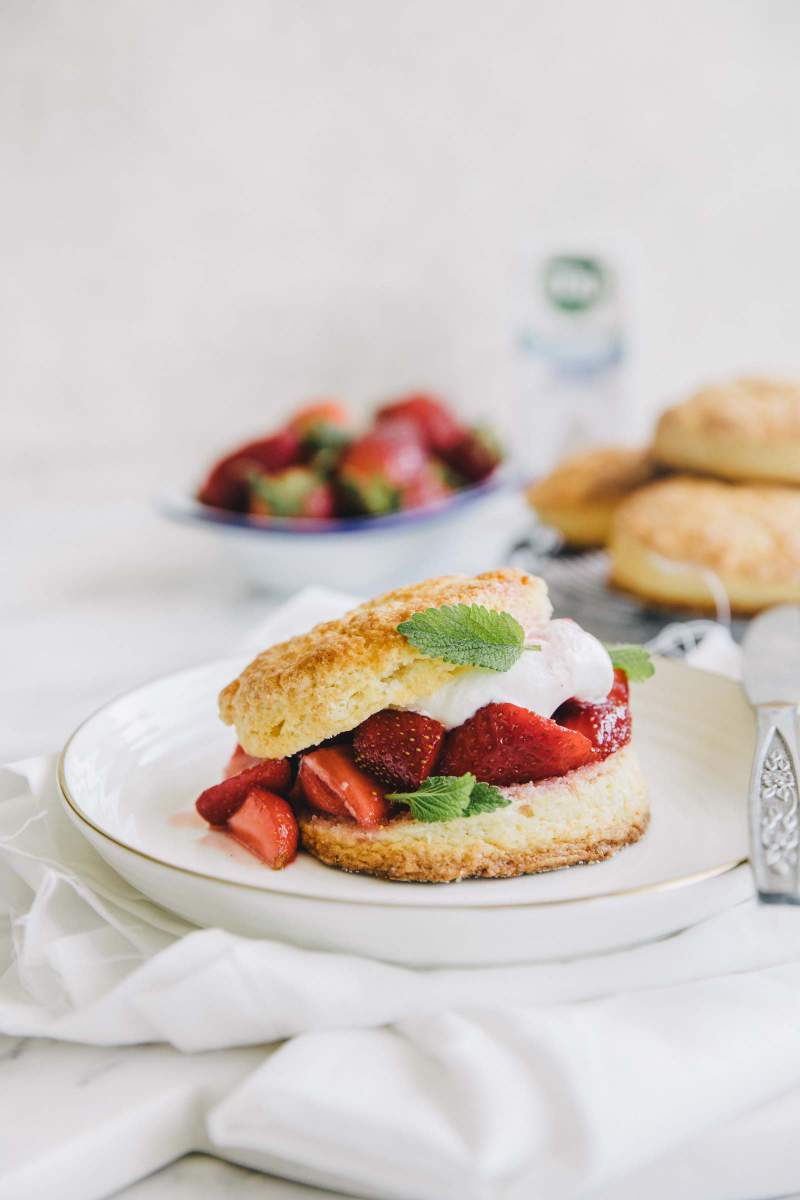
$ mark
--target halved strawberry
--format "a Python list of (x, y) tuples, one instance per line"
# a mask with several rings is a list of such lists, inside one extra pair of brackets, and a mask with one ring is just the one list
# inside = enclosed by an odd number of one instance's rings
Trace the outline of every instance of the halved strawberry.
[(230, 775), (222, 782), (207, 789), (198, 797), (195, 807), (200, 816), (213, 825), (223, 825), (241, 806), (249, 790), (255, 786), (260, 786), (276, 792), (288, 791), (291, 785), (291, 767), (288, 759), (261, 759), (255, 765)]
[(353, 744), (356, 763), (393, 790), (413, 790), (431, 774), (440, 751), (445, 732), (444, 726), (437, 721), (417, 713), (391, 709), (384, 709), (367, 719), (355, 730)]
[(299, 836), (298, 824), (294, 814), (286, 799), (261, 787), (252, 787), (246, 794), (241, 805), (227, 821), (227, 830), (238, 842), (274, 870), (282, 869), (296, 858)]
[(427, 453), (416, 438), (389, 424), (385, 429), (377, 428), (355, 441), (346, 449), (339, 465), (338, 476), (339, 485), (356, 511), (374, 515), (394, 511), (400, 506), (402, 491), (425, 473), (428, 462)]
[(431, 395), (419, 393), (410, 395), (381, 407), (378, 411), (376, 419), (378, 423), (399, 418), (407, 419), (415, 424), (426, 446), (434, 453), (442, 453), (455, 444), (464, 432), (463, 427), (443, 401)]
[(299, 461), (301, 456), (301, 441), (293, 430), (283, 430), (273, 435), (247, 443), (218, 461), (211, 470), (198, 492), (198, 498), (203, 504), (243, 512), (247, 506), (248, 492), (247, 477), (255, 471), (279, 471)]
[(467, 431), (446, 453), (447, 462), (450, 467), (469, 482), (478, 482), (488, 477), (502, 461), (503, 455), (502, 448), (491, 430), (481, 427)]
[(542, 717), (516, 705), (504, 703), (486, 705), (464, 724), (451, 731), (447, 736), (436, 773), (460, 775), (470, 771), (481, 781), (501, 785), (523, 783), (562, 775), (592, 760), (594, 756), (592, 744), (582, 733), (564, 728), (553, 720)]
[(554, 715), (554, 720), (563, 726), (581, 733), (591, 742), (597, 759), (602, 760), (631, 740), (632, 721), (629, 703), (629, 689), (627, 677), (623, 671), (616, 670), (615, 681), (606, 699), (598, 704), (588, 704), (572, 699), (561, 705)]
[(389, 815), (389, 805), (379, 784), (356, 765), (350, 747), (343, 746), (318, 749), (302, 757), (298, 775), (298, 785), (309, 805), (336, 817), (351, 817), (363, 827), (373, 827), (387, 820)]
[(295, 466), (273, 474), (254, 474), (249, 479), (250, 493), (249, 510), (251, 514), (284, 517), (304, 517), (327, 518), (334, 514), (334, 494), (330, 484), (309, 467)]

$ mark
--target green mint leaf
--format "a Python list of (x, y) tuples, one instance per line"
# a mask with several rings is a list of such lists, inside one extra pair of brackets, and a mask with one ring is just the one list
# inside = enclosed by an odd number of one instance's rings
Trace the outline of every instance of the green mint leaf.
[(467, 773), (460, 776), (429, 776), (415, 792), (388, 793), (386, 798), (391, 801), (404, 803), (408, 805), (414, 818), (420, 821), (446, 821), (461, 817), (469, 817), (510, 805), (512, 801), (503, 795), (496, 787), (485, 783), (477, 782), (473, 774)]
[(520, 657), (524, 649), (524, 630), (517, 620), (509, 613), (489, 609), (480, 605), (457, 604), (428, 609), (414, 614), (396, 628), (409, 643), (426, 656), (457, 664), (484, 668), (500, 672), (509, 670)]
[(410, 808), (413, 818), (419, 821), (447, 821), (464, 815), (469, 804), (472, 791), (476, 784), (475, 776), (469, 773), (459, 776), (430, 776), (422, 782), (416, 791), (388, 793), (386, 797), (390, 801), (404, 803)]
[(655, 672), (655, 667), (651, 659), (649, 652), (645, 647), (635, 644), (624, 644), (612, 645), (606, 644), (606, 648), (615, 669), (622, 670), (627, 676), (630, 682), (641, 682), (651, 677)]
[(469, 804), (463, 816), (470, 817), (480, 813), (493, 811), (511, 804), (511, 799), (500, 792), (495, 786), (478, 781), (474, 786), (471, 794)]

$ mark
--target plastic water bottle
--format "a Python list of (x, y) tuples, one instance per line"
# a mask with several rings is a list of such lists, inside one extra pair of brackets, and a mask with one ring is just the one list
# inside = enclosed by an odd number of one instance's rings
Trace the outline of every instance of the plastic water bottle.
[(626, 346), (621, 274), (618, 263), (606, 254), (563, 245), (546, 252), (528, 254), (523, 267), (518, 308), (517, 342), (520, 379), (516, 412), (514, 444), (519, 471), (530, 479), (550, 469), (561, 457), (593, 445), (624, 442), (630, 438), (630, 416), (625, 385)]

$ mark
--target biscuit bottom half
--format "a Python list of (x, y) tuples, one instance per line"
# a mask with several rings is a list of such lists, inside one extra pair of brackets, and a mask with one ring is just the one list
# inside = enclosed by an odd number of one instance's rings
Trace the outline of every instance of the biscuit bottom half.
[(601, 762), (576, 769), (565, 776), (501, 789), (512, 801), (511, 805), (491, 812), (444, 822), (422, 822), (401, 818), (371, 831), (321, 814), (307, 812), (299, 817), (303, 847), (324, 863), (351, 872), (404, 881), (445, 882), (476, 877), (502, 878), (537, 873), (605, 859), (622, 847), (639, 840), (648, 826), (649, 810), (646, 785), (633, 750), (628, 745)]

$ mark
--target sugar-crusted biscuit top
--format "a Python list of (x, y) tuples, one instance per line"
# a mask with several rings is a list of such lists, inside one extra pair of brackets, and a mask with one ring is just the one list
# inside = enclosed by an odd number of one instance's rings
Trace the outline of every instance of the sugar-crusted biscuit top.
[(531, 486), (527, 494), (532, 506), (553, 507), (614, 500), (648, 481), (654, 473), (654, 465), (649, 452), (644, 449), (610, 446), (597, 448), (565, 458), (551, 473)]
[(549, 618), (552, 610), (544, 581), (518, 570), (501, 569), (474, 576), (446, 576), (404, 587), (361, 605), (341, 618), (318, 625), (309, 632), (267, 649), (221, 692), (219, 703), (222, 720), (235, 726), (240, 743), (249, 753), (264, 757), (288, 756), (355, 727), (369, 716), (385, 707), (410, 705), (432, 694), (453, 676), (468, 669), (422, 656), (397, 631), (397, 625), (419, 610), (453, 604), (480, 604), (491, 609), (510, 612), (526, 628)]
[(669, 559), (702, 566), (726, 576), (747, 577), (764, 581), (784, 581), (800, 578), (800, 489), (776, 485), (735, 484), (676, 476), (647, 486), (626, 500), (617, 512), (614, 529), (615, 538), (632, 536), (648, 549)]
[(786, 380), (773, 380), (765, 378), (744, 378), (706, 387), (685, 401), (665, 411), (659, 421), (656, 436), (657, 448), (659, 434), (670, 432), (691, 435), (717, 436), (723, 439), (743, 439), (766, 443), (782, 438), (800, 438), (800, 383)]

